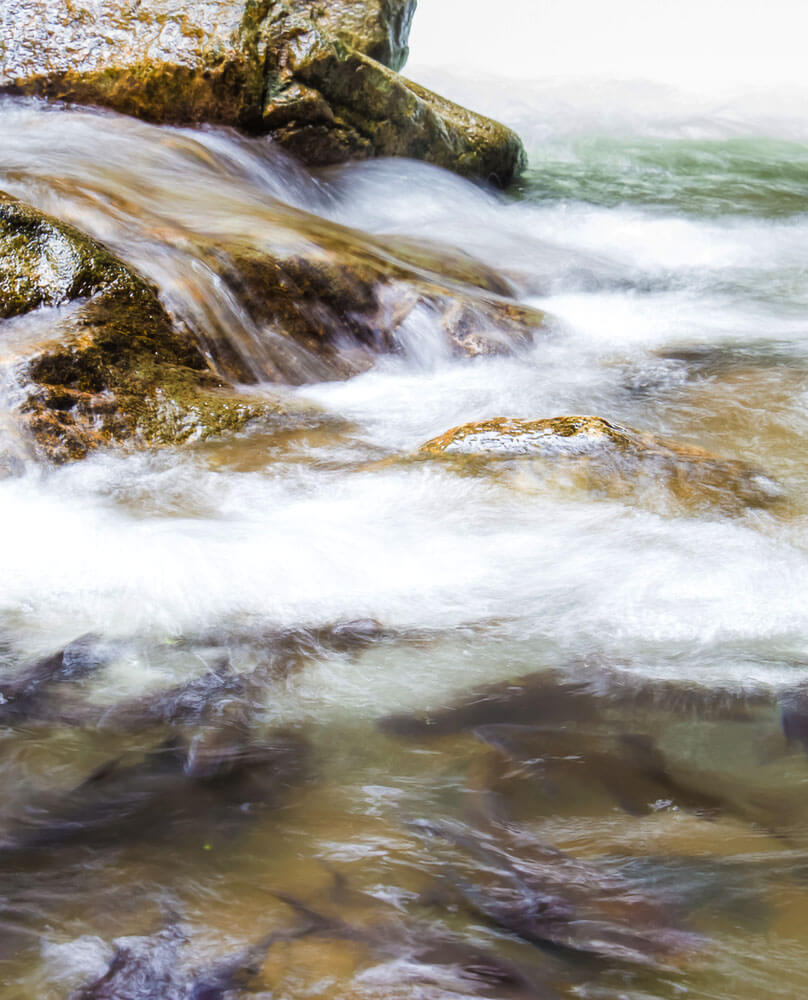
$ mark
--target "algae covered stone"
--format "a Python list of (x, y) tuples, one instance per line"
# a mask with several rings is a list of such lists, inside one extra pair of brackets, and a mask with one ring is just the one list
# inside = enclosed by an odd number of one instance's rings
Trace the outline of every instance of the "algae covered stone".
[[(5, 362), (12, 372), (18, 421), (32, 433), (39, 452), (54, 461), (82, 457), (98, 446), (131, 441), (161, 445), (237, 431), (258, 418), (273, 423), (313, 419), (305, 405), (272, 398), (255, 383), (297, 384), (347, 377), (368, 368), (380, 354), (402, 350), (401, 329), (420, 311), (454, 355), (508, 353), (530, 343), (543, 321), (542, 314), (507, 297), (508, 283), (483, 263), (441, 245), (367, 237), (300, 212), (289, 212), (284, 237), (274, 249), (232, 239), (194, 246), (195, 257), (221, 279), (253, 322), (258, 343), (239, 354), (238, 339), (208, 327), (191, 330), (168, 314), (153, 287), (105, 247), (72, 227), (9, 197), (0, 195), (0, 304)], [(236, 392), (233, 382), (257, 386)]]
[(423, 444), (415, 457), (450, 460), (460, 469), (473, 472), (501, 467), (532, 467), (547, 482), (614, 496), (636, 495), (659, 507), (661, 491), (687, 506), (713, 505), (728, 509), (766, 505), (783, 497), (779, 484), (743, 461), (723, 458), (699, 447), (675, 442), (598, 417), (577, 415), (540, 419), (495, 418), (457, 426)]
[(234, 354), (228, 341), (206, 339), (218, 370), (231, 379), (251, 383), (257, 376), (264, 381), (295, 384), (348, 377), (368, 369), (380, 355), (406, 350), (406, 326), (418, 317), (439, 339), (439, 348), (458, 357), (510, 353), (529, 346), (544, 323), (544, 313), (511, 299), (507, 282), (489, 267), (450, 247), (391, 237), (383, 241), (301, 214), (289, 219), (287, 246), (263, 247), (234, 239), (196, 245), (195, 252), (227, 285), (263, 336), (259, 352), (244, 358)]
[(154, 122), (225, 124), (254, 133), (269, 133), (309, 164), (323, 164), (373, 156), (407, 156), (426, 160), (467, 175), (507, 185), (524, 164), (524, 152), (517, 136), (506, 127), (463, 109), (403, 79), (396, 72), (406, 60), (408, 36), (415, 0), (179, 0), (6, 0), (0, 11), (0, 90), (107, 107)]
[[(0, 313), (4, 348), (9, 352), (19, 420), (33, 435), (38, 452), (55, 461), (82, 457), (97, 446), (139, 438), (146, 442), (172, 443), (193, 436), (236, 429), (270, 409), (268, 403), (239, 397), (211, 368), (190, 333), (173, 324), (153, 288), (100, 244), (67, 225), (13, 199), (0, 195)], [(19, 330), (23, 320), (32, 328)]]

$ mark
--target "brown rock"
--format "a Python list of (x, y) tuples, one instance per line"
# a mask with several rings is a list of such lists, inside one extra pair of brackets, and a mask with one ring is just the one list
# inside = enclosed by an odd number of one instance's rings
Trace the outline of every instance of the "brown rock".
[(427, 311), (456, 356), (512, 353), (515, 348), (528, 346), (545, 319), (541, 312), (507, 298), (507, 283), (493, 271), (461, 252), (431, 243), (422, 247), (410, 240), (377, 240), (314, 219), (297, 219), (291, 244), (305, 235), (306, 247), (287, 253), (265, 251), (248, 244), (226, 243), (196, 249), (236, 294), (258, 326), (284, 335), (267, 336), (260, 358), (243, 359), (233, 354), (226, 342), (210, 344), (218, 368), (237, 381), (267, 380), (294, 384), (345, 377), (368, 369), (378, 355), (400, 351), (399, 329), (416, 308)]
[(256, 133), (268, 133), (308, 163), (318, 165), (371, 156), (390, 155), (421, 158), (464, 174), (507, 185), (524, 164), (524, 152), (517, 136), (505, 127), (464, 109), (401, 78), (396, 72), (407, 58), (406, 42), (415, 3), (411, 0), (199, 0), (6, 0), (0, 11), (0, 90), (86, 104), (98, 104), (154, 122), (228, 124)]
[(506, 298), (507, 283), (486, 266), (451, 248), (405, 240), (368, 238), (302, 213), (289, 213), (282, 243), (287, 250), (263, 250), (245, 241), (193, 247), (196, 256), (221, 276), (254, 322), (257, 343), (242, 345), (223, 329), (186, 330), (168, 316), (153, 287), (101, 245), (71, 227), (0, 194), (0, 318), (10, 324), (37, 319), (37, 338), (23, 337), (16, 351), (12, 326), (5, 326), (5, 343), (15, 359), (21, 399), (16, 412), (43, 455), (52, 460), (79, 459), (98, 446), (133, 440), (164, 445), (239, 430), (253, 419), (312, 422), (312, 412), (260, 396), (234, 392), (231, 382), (303, 383), (345, 377), (368, 368), (379, 353), (400, 351), (399, 328), (415, 309), (427, 310), (457, 355), (510, 351), (530, 341), (543, 316)]
[(563, 483), (616, 496), (640, 493), (653, 501), (660, 489), (686, 505), (714, 504), (728, 509), (769, 504), (783, 495), (779, 485), (743, 461), (724, 459), (696, 446), (679, 444), (594, 416), (567, 416), (533, 420), (498, 418), (458, 426), (422, 445), (416, 457), (449, 459), (472, 471), (512, 464), (513, 460), (529, 463), (539, 474), (563, 479)]
[(81, 458), (94, 448), (135, 438), (147, 443), (171, 443), (243, 427), (249, 420), (275, 411), (271, 402), (238, 396), (208, 365), (191, 334), (177, 328), (163, 308), (154, 289), (107, 250), (78, 231), (6, 196), (0, 196), (0, 317), (22, 316), (39, 308), (62, 307), (49, 325), (47, 337), (25, 347), (15, 367), (20, 390), (17, 414), (22, 425), (33, 434), (37, 452), (54, 461)]

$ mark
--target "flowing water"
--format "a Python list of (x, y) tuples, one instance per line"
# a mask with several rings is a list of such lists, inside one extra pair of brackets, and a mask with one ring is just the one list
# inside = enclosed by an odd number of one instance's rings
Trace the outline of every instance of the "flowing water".
[[(101, 665), (63, 690), (78, 720), (12, 719), (0, 733), (4, 829), (58, 814), (48, 795), (75, 788), (110, 758), (136, 762), (167, 738), (157, 721), (130, 723), (131, 707), (210, 672), (263, 678), (249, 723), (307, 758), (291, 788), (256, 810), (163, 802), (164, 822), (124, 823), (109, 836), (0, 851), (2, 998), (59, 997), (104, 973), (114, 937), (149, 934), (178, 918), (188, 937), (183, 961), (197, 964), (321, 914), (322, 928), (271, 945), (257, 988), (276, 998), (523, 996), (616, 998), (796, 998), (808, 991), (808, 760), (800, 741), (801, 685), (808, 684), (808, 463), (808, 130), (786, 113), (655, 101), (644, 88), (523, 87), (514, 102), (508, 85), (489, 83), (468, 99), (511, 120), (526, 138), (531, 165), (517, 189), (503, 196), (421, 163), (373, 162), (308, 174), (269, 145), (222, 130), (162, 129), (110, 114), (9, 100), (0, 104), (0, 188), (98, 237), (155, 283), (170, 311), (200, 334), (224, 334), (261, 373), (261, 337), (233, 292), (207, 268), (196, 241), (236, 236), (270, 247), (289, 237), (281, 222), (302, 211), (375, 238), (395, 234), (457, 246), (507, 276), (518, 299), (547, 311), (548, 328), (518, 357), (450, 358), (429, 312), (413, 314), (400, 334), (401, 350), (354, 379), (272, 389), (317, 414), (307, 424), (151, 452), (117, 452), (0, 481), (0, 658), (6, 678), (88, 634), (70, 650)], [(752, 464), (781, 485), (783, 498), (770, 507), (691, 506), (660, 488), (653, 496), (609, 495), (548, 482), (517, 463), (510, 476), (462, 475), (441, 463), (391, 461), (455, 425), (494, 416), (546, 417), (580, 413), (596, 415)], [(488, 906), (529, 866), (542, 890), (581, 899), (581, 916), (539, 948)], [(511, 681), (532, 675), (549, 685), (535, 710), (561, 771), (552, 777), (511, 684), (512, 705), (433, 727), (416, 724), (467, 698), (497, 706)], [(608, 742), (634, 733), (653, 740), (668, 766), (632, 799), (638, 768)], [(7, 366), (54, 318), (46, 312), (4, 326), (1, 355)], [(641, 962), (597, 943), (612, 923), (654, 938)], [(518, 964), (527, 980), (484, 968), (462, 948)]]

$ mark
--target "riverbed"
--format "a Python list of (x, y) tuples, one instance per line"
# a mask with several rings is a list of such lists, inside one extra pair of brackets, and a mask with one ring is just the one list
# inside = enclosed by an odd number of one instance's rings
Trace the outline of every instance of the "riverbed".
[[(0, 188), (95, 236), (154, 283), (173, 316), (203, 336), (209, 325), (248, 357), (261, 342), (238, 300), (194, 248), (224, 235), (271, 245), (287, 208), (376, 237), (395, 235), (453, 246), (496, 269), (511, 284), (513, 300), (545, 310), (548, 320), (531, 345), (510, 356), (452, 357), (429, 310), (413, 312), (399, 332), (399, 350), (348, 381), (249, 387), (307, 407), (306, 422), (154, 451), (117, 450), (54, 469), (29, 461), (21, 475), (1, 481), (0, 663), (11, 677), (79, 639), (101, 666), (75, 686), (88, 720), (12, 719), (0, 733), (6, 834), (64, 807), (63, 796), (112, 759), (134, 769), (172, 738), (159, 723), (116, 725), (116, 706), (140, 703), (215, 671), (261, 679), (259, 697), (251, 686), (250, 726), (306, 757), (284, 784), (253, 809), (182, 808), (154, 827), (127, 826), (94, 845), (72, 840), (2, 860), (3, 998), (61, 997), (104, 973), (114, 939), (183, 923), (183, 961), (197, 965), (276, 931), (290, 934), (267, 948), (256, 992), (277, 998), (528, 996), (790, 1000), (808, 991), (808, 814), (801, 688), (808, 683), (808, 474), (805, 445), (808, 434), (808, 138), (791, 119), (673, 102), (663, 110), (624, 88), (570, 112), (575, 92), (528, 88), (509, 119), (527, 139), (529, 167), (516, 189), (501, 194), (422, 163), (379, 160), (309, 173), (270, 145), (226, 130), (159, 128), (110, 113), (8, 99), (0, 103)], [(464, 475), (440, 462), (398, 461), (450, 427), (494, 417), (540, 418), (587, 413), (750, 465), (779, 486), (773, 505), (691, 504), (664, 491), (585, 491), (514, 462), (506, 475)], [(532, 857), (531, 877), (549, 892), (541, 851), (553, 851), (553, 893), (563, 899), (574, 881), (581, 913), (564, 939), (533, 940), (493, 916), (490, 901)], [(540, 723), (564, 734), (554, 752), (522, 748), (520, 684), (537, 675), (562, 704)], [(613, 736), (651, 739), (666, 763), (659, 797), (635, 799), (602, 776), (638, 775)], [(591, 917), (649, 938), (633, 958), (592, 942), (580, 928)], [(8, 373), (24, 345), (47, 334), (45, 312), (5, 324), (0, 349)], [(448, 707), (502, 700), (511, 707), (430, 727)], [(524, 978), (485, 974), (461, 947), (513, 964)], [(6, 377), (4, 407), (14, 404), (13, 377)], [(310, 909), (323, 926), (302, 932)], [(576, 718), (576, 698), (594, 714)]]

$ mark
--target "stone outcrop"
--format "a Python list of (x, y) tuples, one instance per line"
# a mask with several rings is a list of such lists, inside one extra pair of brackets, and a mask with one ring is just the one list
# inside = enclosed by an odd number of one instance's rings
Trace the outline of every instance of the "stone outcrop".
[[(106, 248), (77, 230), (0, 193), (0, 321), (6, 347), (12, 353), (17, 415), (33, 436), (40, 454), (57, 461), (82, 457), (96, 447), (133, 440), (148, 444), (170, 444), (240, 429), (252, 420), (308, 421), (313, 417), (301, 404), (300, 411), (258, 392), (236, 392), (231, 384), (266, 382), (293, 384), (347, 377), (367, 369), (380, 354), (400, 351), (399, 330), (417, 309), (424, 310), (452, 353), (469, 356), (508, 352), (530, 343), (544, 316), (507, 298), (508, 283), (488, 267), (454, 249), (402, 239), (377, 240), (301, 213), (291, 213), (285, 252), (228, 241), (196, 247), (196, 257), (217, 273), (252, 319), (260, 342), (241, 354), (227, 331), (189, 330), (166, 313), (155, 289)], [(0, 461), (0, 475), (13, 469), (13, 453)], [(22, 320), (31, 328), (19, 334)]]
[(662, 490), (687, 506), (715, 505), (726, 509), (767, 505), (783, 496), (778, 484), (743, 461), (724, 459), (699, 447), (680, 444), (595, 416), (566, 416), (532, 420), (498, 418), (460, 425), (425, 443), (416, 454), (416, 458), (452, 460), (461, 470), (475, 471), (513, 465), (513, 460), (530, 465), (567, 486), (592, 490), (613, 497), (639, 493), (652, 501)]
[(508, 298), (511, 288), (496, 272), (467, 255), (451, 248), (390, 237), (384, 242), (301, 215), (290, 232), (289, 245), (305, 236), (305, 246), (290, 252), (262, 250), (252, 245), (223, 241), (211, 247), (196, 247), (200, 258), (225, 281), (258, 327), (266, 331), (259, 351), (251, 357), (239, 357), (228, 340), (211, 340), (207, 345), (218, 370), (239, 383), (260, 380), (294, 384), (348, 377), (368, 369), (380, 354), (397, 353), (402, 349), (401, 333), (407, 322), (421, 309), (426, 323), (435, 328), (449, 352), (458, 357), (512, 353), (529, 345), (545, 321), (542, 312)]
[(507, 185), (524, 164), (524, 152), (517, 136), (506, 127), (458, 106), (397, 75), (407, 56), (406, 43), (415, 0), (177, 0), (7, 0), (0, 11), (0, 90), (104, 106), (154, 122), (227, 124), (252, 133), (269, 133), (308, 164), (321, 165), (374, 156), (404, 156), (423, 159), (466, 175)]
[(96, 447), (137, 438), (146, 443), (172, 443), (243, 427), (250, 420), (282, 411), (277, 404), (236, 394), (209, 366), (191, 334), (175, 327), (151, 286), (99, 244), (66, 225), (12, 199), (0, 195), (0, 313), (5, 341), (13, 340), (11, 324), (25, 318), (39, 318), (41, 333), (33, 342), (24, 336), (14, 371), (16, 410), (22, 425), (32, 433), (38, 453), (55, 462), (82, 457)]

